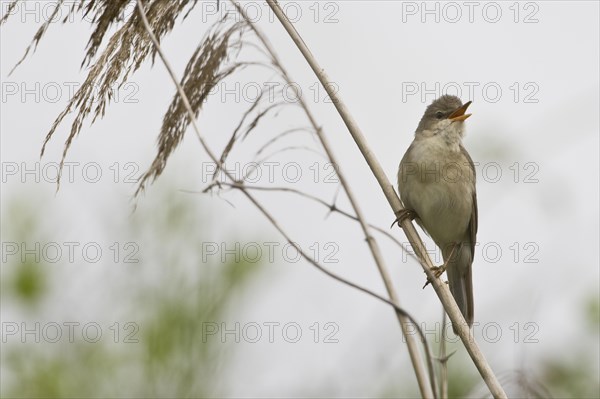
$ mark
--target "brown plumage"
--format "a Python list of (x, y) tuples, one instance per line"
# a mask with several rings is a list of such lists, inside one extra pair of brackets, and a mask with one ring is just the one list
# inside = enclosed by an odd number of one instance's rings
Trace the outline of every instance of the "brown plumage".
[(431, 237), (441, 250), (446, 267), (450, 290), (469, 326), (474, 322), (474, 305), (472, 283), (472, 268), (478, 221), (474, 163), (462, 144), (464, 121), (470, 115), (464, 113), (470, 103), (463, 105), (457, 97), (445, 95), (433, 102), (427, 109), (416, 131), (414, 140), (406, 152), (400, 164), (398, 175), (398, 184), (401, 197), (406, 209), (415, 212), (417, 222)]

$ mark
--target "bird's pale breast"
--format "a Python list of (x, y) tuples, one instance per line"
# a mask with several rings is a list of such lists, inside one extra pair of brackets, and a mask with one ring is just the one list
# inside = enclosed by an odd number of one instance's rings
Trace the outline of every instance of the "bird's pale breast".
[(458, 146), (449, 146), (441, 138), (434, 137), (413, 142), (412, 147), (403, 160), (399, 171), (398, 180), (402, 201), (408, 209), (413, 209), (417, 214), (423, 227), (439, 246), (444, 246), (451, 243), (463, 240), (468, 228), (471, 217), (474, 185), (474, 176), (467, 158), (461, 152)]

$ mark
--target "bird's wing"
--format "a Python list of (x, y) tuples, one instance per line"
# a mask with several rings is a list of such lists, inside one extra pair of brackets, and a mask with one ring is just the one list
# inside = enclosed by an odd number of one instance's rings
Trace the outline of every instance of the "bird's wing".
[(461, 152), (465, 157), (468, 161), (472, 171), (473, 175), (473, 182), (472, 205), (472, 210), (471, 217), (469, 225), (469, 237), (470, 235), (472, 257), (474, 257), (477, 229), (478, 231), (478, 216), (477, 197), (475, 185), (476, 181), (476, 173), (473, 161), (472, 159), (464, 147), (461, 144), (460, 148)]

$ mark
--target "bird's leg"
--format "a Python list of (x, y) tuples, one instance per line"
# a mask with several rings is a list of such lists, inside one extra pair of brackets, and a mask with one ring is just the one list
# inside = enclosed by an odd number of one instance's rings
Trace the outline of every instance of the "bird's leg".
[[(457, 246), (462, 245), (462, 244), (453, 243), (452, 245), (452, 249), (450, 255), (446, 261), (440, 266), (433, 266), (431, 269), (435, 277), (438, 278), (445, 272), (447, 267), (449, 263), (452, 259), (454, 255)], [(427, 280), (423, 288), (424, 289), (427, 285), (431, 283), (431, 281), (428, 277)]]
[(402, 210), (396, 213), (396, 218), (389, 228), (392, 228), (396, 223), (400, 227), (401, 227), (401, 223), (406, 219), (413, 220), (417, 217), (417, 213), (412, 210), (406, 209), (402, 209)]

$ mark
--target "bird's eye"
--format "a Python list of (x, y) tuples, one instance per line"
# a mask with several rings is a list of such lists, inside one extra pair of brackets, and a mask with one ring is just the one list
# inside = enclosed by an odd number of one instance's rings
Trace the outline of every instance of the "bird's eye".
[(444, 115), (443, 114), (441, 111), (438, 111), (435, 115), (437, 119), (442, 119)]

